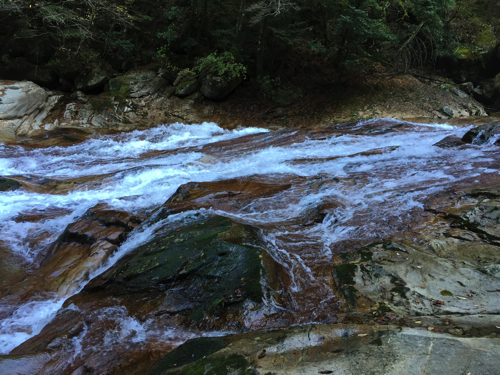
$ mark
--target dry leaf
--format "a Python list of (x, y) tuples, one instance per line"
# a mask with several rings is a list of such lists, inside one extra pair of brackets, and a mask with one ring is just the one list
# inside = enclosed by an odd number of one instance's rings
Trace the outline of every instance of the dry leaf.
[(428, 327), (426, 328), (430, 331), (434, 330), (434, 327)]
[(266, 354), (266, 350), (264, 348), (262, 351), (258, 356), (259, 359), (263, 358)]
[(420, 303), (421, 301), (418, 297), (415, 301), (416, 303)]
[(415, 324), (420, 324), (423, 322), (419, 321), (415, 321)]
[(363, 337), (369, 335), (367, 334), (358, 334), (358, 337)]

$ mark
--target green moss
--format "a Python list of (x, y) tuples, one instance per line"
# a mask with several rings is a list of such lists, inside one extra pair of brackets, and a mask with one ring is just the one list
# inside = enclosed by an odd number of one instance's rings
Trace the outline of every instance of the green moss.
[(116, 98), (127, 98), (130, 92), (130, 84), (129, 80), (128, 80), (123, 77), (116, 77), (118, 78), (111, 79), (109, 82), (109, 90), (112, 96)]
[(186, 81), (178, 84), (177, 86), (179, 90), (183, 91), (185, 89), (195, 81), (189, 80), (191, 81)]
[(357, 265), (349, 263), (344, 263), (346, 264), (342, 264), (335, 266), (335, 270), (334, 270), (336, 278), (338, 279), (339, 283), (343, 285), (350, 284), (352, 285), (355, 284), (354, 278), (357, 267)]
[(16, 190), (22, 186), (19, 182), (11, 179), (5, 178), (0, 177), (0, 191), (11, 191)]
[(113, 103), (111, 99), (112, 98), (107, 95), (98, 95), (100, 96), (95, 96), (90, 98), (89, 101), (92, 107), (92, 109), (99, 113), (103, 111), (108, 109), (113, 108)]
[(201, 307), (194, 309), (189, 317), (190, 317), (191, 320), (195, 322), (200, 322), (205, 316), (205, 312), (203, 308)]
[(248, 370), (249, 363), (243, 356), (235, 354), (217, 357), (215, 356), (202, 359), (190, 365), (179, 373), (181, 375), (226, 375), (230, 373), (241, 375), (253, 375), (254, 373)]
[(391, 292), (398, 294), (401, 298), (407, 299), (407, 297), (406, 292), (410, 289), (405, 286), (406, 284), (403, 280), (393, 277), (392, 276), (391, 281), (391, 282), (394, 286), (391, 290)]
[(338, 291), (346, 300), (351, 306), (356, 306), (356, 299), (357, 291), (354, 286), (355, 282), (354, 278), (357, 267), (357, 265), (349, 263), (346, 263), (335, 266), (333, 275), (335, 280), (337, 280), (336, 286)]
[(370, 251), (363, 251), (361, 250), (357, 252), (361, 257), (361, 261), (365, 262), (370, 261), (373, 259), (373, 253)]
[(193, 363), (220, 350), (225, 347), (224, 339), (220, 337), (200, 337), (200, 338), (189, 340), (185, 343), (164, 356), (160, 360), (153, 368), (149, 374), (152, 375), (158, 375), (163, 373), (168, 370), (178, 368), (187, 364)]
[(385, 313), (393, 311), (383, 302), (380, 302), (377, 307), (377, 315), (380, 316), (384, 315)]
[[(240, 303), (248, 299), (261, 303), (263, 296), (260, 281), (264, 273), (260, 257), (261, 253), (260, 249), (245, 245), (235, 237), (226, 235), (233, 226), (233, 222), (225, 217), (214, 216), (187, 225), (178, 231), (174, 230), (163, 235), (138, 248), (124, 259), (114, 270), (107, 284), (117, 287), (127, 293), (161, 291), (167, 288), (173, 288), (197, 305), (189, 317), (192, 321), (199, 321), (233, 304)], [(241, 244), (232, 243), (221, 239), (230, 237)]]

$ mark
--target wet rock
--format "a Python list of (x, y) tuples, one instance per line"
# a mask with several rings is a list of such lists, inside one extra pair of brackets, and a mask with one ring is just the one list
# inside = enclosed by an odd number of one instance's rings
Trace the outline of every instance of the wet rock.
[[(222, 373), (255, 374), (276, 374), (305, 375), (354, 373), (359, 374), (404, 374), (419, 375), (423, 372), (454, 375), (455, 374), (471, 372), (494, 374), (500, 363), (497, 353), (500, 348), (500, 343), (496, 339), (452, 337), (448, 334), (424, 329), (406, 328), (333, 325), (315, 325), (303, 327), (298, 327), (270, 332), (254, 332), (224, 337), (218, 341), (222, 341), (222, 348), (215, 347), (215, 352), (199, 359), (198, 355), (189, 358), (186, 354), (190, 349), (203, 345), (208, 339), (200, 339), (189, 341), (165, 356), (151, 371), (149, 375), (186, 374), (203, 373), (217, 369)], [(173, 362), (178, 358), (179, 363)]]
[(211, 182), (191, 182), (180, 186), (174, 194), (167, 200), (163, 206), (174, 212), (182, 212), (187, 210), (213, 207), (215, 209), (229, 209), (231, 208), (240, 209), (261, 198), (273, 196), (279, 192), (289, 189), (292, 185), (288, 183), (284, 183), (280, 184), (270, 183), (264, 179), (260, 181), (257, 177), (244, 177), (240, 178)]
[[(40, 253), (39, 262), (43, 265), (47, 263), (62, 248), (69, 246), (90, 246), (87, 252), (91, 252), (88, 255), (92, 257), (99, 253), (100, 248), (109, 257), (108, 250), (112, 251), (125, 239), (127, 234), (143, 221), (144, 217), (129, 214), (127, 212), (108, 209), (106, 205), (101, 204), (92, 208), (78, 221), (69, 225), (60, 237), (44, 251)], [(95, 263), (99, 263), (97, 259)]]
[(194, 80), (185, 81), (177, 85), (175, 91), (175, 95), (180, 98), (184, 98), (196, 92), (200, 87), (199, 83), (196, 79), (192, 79)]
[(443, 148), (451, 148), (463, 146), (465, 144), (466, 144), (462, 139), (457, 136), (449, 136), (444, 138), (440, 141), (433, 145), (435, 146)]
[(487, 124), (476, 127), (470, 130), (462, 137), (462, 141), (466, 143), (470, 143), (474, 144), (479, 145), (486, 143), (492, 137), (500, 133), (500, 123), (499, 121)]
[(206, 98), (214, 100), (218, 100), (222, 99), (231, 93), (242, 81), (240, 77), (237, 77), (230, 79), (223, 77), (208, 75), (203, 79), (200, 90), (201, 92)]
[[(222, 337), (207, 337), (205, 338), (201, 338), (189, 340), (178, 348), (161, 358), (161, 359), (153, 368), (149, 374), (152, 375), (160, 375), (170, 370), (177, 369), (185, 365), (193, 363), (222, 349), (228, 345)], [(221, 370), (228, 370), (224, 368)]]
[(13, 191), (18, 189), (22, 186), (18, 181), (6, 178), (0, 177), (0, 191)]
[(35, 294), (55, 293), (60, 297), (71, 295), (80, 289), (81, 282), (89, 278), (90, 273), (98, 268), (115, 252), (118, 247), (126, 238), (129, 232), (142, 222), (144, 217), (110, 209), (105, 205), (97, 205), (89, 210), (80, 220), (69, 225), (62, 235), (54, 242), (43, 247), (38, 254), (35, 262), (41, 266), (30, 278), (13, 286), (12, 293), (18, 296), (17, 301), (21, 302), (30, 298)]
[(257, 236), (253, 228), (234, 223), (223, 217), (214, 216), (207, 218), (202, 218), (180, 228), (171, 229), (132, 251), (105, 273), (89, 282), (80, 294), (68, 300), (66, 304), (74, 303), (78, 306), (93, 300), (120, 295), (126, 306), (137, 303), (133, 301), (147, 293), (149, 299), (156, 300), (155, 310), (175, 315), (187, 324), (192, 324), (223, 328), (231, 324), (241, 325), (246, 301), (261, 302), (263, 295), (261, 283), (263, 272), (260, 250), (248, 244), (247, 238)]
[(108, 82), (109, 78), (106, 72), (102, 70), (102, 68), (98, 67), (93, 69), (90, 73), (83, 75), (79, 75), (75, 80), (75, 87), (80, 91), (87, 92), (95, 90), (104, 88), (105, 84)]
[[(474, 198), (475, 205), (452, 209), (447, 215), (440, 215), (425, 222), (419, 231), (411, 236), (394, 238), (390, 241), (368, 245), (353, 253), (346, 253), (336, 257), (335, 266), (332, 275), (335, 282), (336, 292), (349, 310), (358, 314), (372, 314), (382, 316), (391, 313), (399, 317), (419, 315), (441, 315), (449, 313), (485, 314), (500, 314), (500, 303), (491, 298), (489, 290), (495, 290), (497, 281), (490, 276), (496, 269), (494, 265), (498, 263), (497, 252), (500, 236), (497, 221), (500, 215), (497, 205), (500, 199), (491, 199), (492, 193), (483, 192), (477, 193), (481, 199)], [(486, 199), (489, 205), (477, 203)], [(483, 265), (489, 265), (487, 269)]]

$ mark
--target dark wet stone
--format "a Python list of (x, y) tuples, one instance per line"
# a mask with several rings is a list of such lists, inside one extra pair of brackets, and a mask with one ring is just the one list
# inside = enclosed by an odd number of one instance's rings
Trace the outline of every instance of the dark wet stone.
[(181, 228), (172, 230), (155, 238), (146, 244), (139, 247), (123, 258), (107, 272), (88, 283), (80, 295), (75, 297), (75, 301), (85, 301), (92, 293), (103, 293), (108, 296), (166, 293), (163, 302), (159, 309), (164, 312), (184, 314), (191, 321), (196, 322), (225, 310), (242, 305), (247, 299), (258, 303), (262, 301), (263, 294), (260, 281), (264, 271), (261, 260), (261, 251), (247, 244), (244, 239), (252, 236), (248, 232), (254, 232), (253, 228), (235, 223), (224, 217), (214, 216), (188, 224)]
[(459, 147), (465, 144), (465, 142), (457, 136), (452, 135), (442, 139), (442, 140), (433, 145), (439, 147), (444, 148), (450, 148)]
[(163, 357), (161, 359), (153, 368), (149, 374), (152, 375), (162, 375), (165, 371), (178, 368), (187, 364), (190, 364), (197, 361), (218, 351), (225, 347), (224, 339), (220, 337), (204, 337), (190, 340)]
[(19, 189), (22, 185), (17, 181), (11, 179), (0, 177), (0, 191), (13, 191)]
[(468, 143), (479, 145), (486, 143), (489, 139), (495, 135), (500, 133), (500, 122), (496, 121), (491, 123), (479, 126), (474, 128), (470, 130), (462, 137), (462, 141)]

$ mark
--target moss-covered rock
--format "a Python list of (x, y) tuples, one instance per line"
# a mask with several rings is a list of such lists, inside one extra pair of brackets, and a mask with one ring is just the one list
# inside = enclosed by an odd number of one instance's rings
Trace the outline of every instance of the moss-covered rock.
[[(219, 315), (228, 309), (236, 309), (247, 300), (258, 302), (262, 300), (263, 294), (260, 282), (263, 272), (260, 250), (253, 247), (238, 239), (238, 232), (252, 232), (253, 228), (234, 223), (225, 217), (215, 216), (193, 222), (182, 228), (170, 231), (137, 248), (101, 277), (92, 280), (83, 291), (89, 293), (105, 290), (114, 295), (149, 293), (165, 293), (162, 309), (186, 316), (189, 321), (200, 321), (207, 317)], [(249, 234), (241, 233), (241, 238), (246, 238)]]
[(114, 78), (109, 81), (109, 89), (112, 96), (119, 98), (138, 98), (149, 95), (162, 90), (168, 85), (167, 80), (151, 71), (133, 71), (121, 76)]
[(199, 83), (196, 79), (192, 79), (178, 84), (176, 87), (175, 94), (178, 97), (183, 98), (188, 96), (192, 94), (197, 91), (200, 87)]
[(11, 191), (19, 189), (22, 185), (17, 181), (11, 179), (0, 177), (0, 191)]
[(190, 340), (166, 355), (154, 366), (149, 375), (162, 375), (165, 371), (178, 368), (187, 364), (191, 364), (222, 349), (226, 346), (222, 337), (203, 337)]

